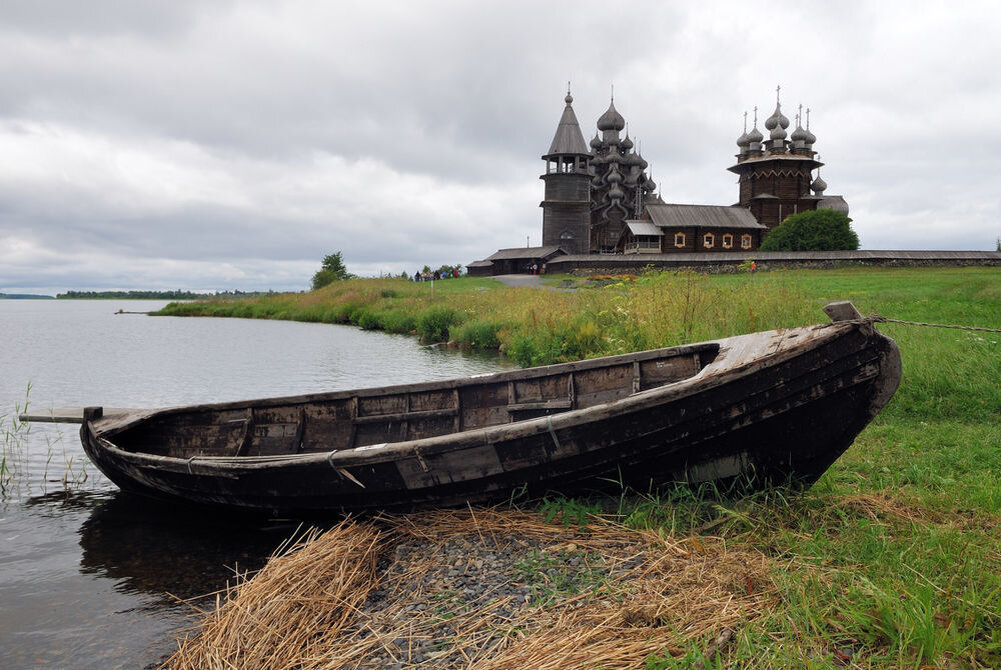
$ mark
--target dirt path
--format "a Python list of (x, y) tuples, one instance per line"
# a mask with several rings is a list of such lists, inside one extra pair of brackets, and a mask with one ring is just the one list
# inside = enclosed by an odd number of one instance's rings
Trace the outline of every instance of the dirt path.
[(544, 284), (543, 280), (547, 278), (543, 275), (513, 274), (507, 275), (500, 275), (492, 277), (508, 286), (521, 287), (534, 287), (552, 290), (560, 290), (553, 286)]

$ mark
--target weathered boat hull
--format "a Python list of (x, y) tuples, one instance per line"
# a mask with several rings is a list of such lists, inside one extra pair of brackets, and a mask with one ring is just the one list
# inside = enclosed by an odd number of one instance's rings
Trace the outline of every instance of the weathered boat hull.
[[(819, 478), (893, 395), (900, 380), (900, 357), (894, 342), (876, 332), (871, 323), (860, 320), (748, 335), (701, 344), (447, 382), (165, 410), (102, 419), (93, 411), (80, 429), (85, 450), (96, 466), (122, 489), (151, 496), (224, 508), (293, 515), (502, 501), (519, 494), (567, 493), (627, 486), (642, 490), (671, 481), (707, 482), (751, 488), (787, 484), (807, 487)], [(364, 407), (404, 407), (406, 411), (366, 415)], [(416, 437), (389, 442), (375, 441), (396, 435)], [(442, 407), (424, 410), (429, 398)], [(175, 431), (175, 438), (165, 441), (162, 432)], [(566, 397), (552, 395), (566, 384)], [(355, 413), (348, 420), (338, 417), (349, 410)], [(528, 403), (522, 397), (541, 389)]]

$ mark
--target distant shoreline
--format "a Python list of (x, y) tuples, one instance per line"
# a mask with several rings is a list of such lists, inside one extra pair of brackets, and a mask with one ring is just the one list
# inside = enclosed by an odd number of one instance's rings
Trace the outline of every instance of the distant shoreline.
[(275, 293), (271, 291), (222, 291), (198, 293), (189, 291), (172, 290), (168, 291), (147, 291), (141, 290), (119, 291), (79, 291), (71, 290), (64, 293), (59, 293), (55, 296), (42, 294), (10, 294), (0, 293), (0, 299), (91, 300), (198, 300), (217, 298), (249, 298), (263, 296)]

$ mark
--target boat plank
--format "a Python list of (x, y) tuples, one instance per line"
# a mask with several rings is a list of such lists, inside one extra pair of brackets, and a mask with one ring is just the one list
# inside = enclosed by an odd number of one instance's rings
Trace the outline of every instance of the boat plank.
[[(45, 410), (34, 410), (30, 412), (25, 412), (18, 415), (18, 421), (42, 423), (62, 423), (83, 424), (84, 407), (58, 407)], [(141, 411), (136, 409), (122, 408), (103, 408), (103, 417), (108, 418)]]

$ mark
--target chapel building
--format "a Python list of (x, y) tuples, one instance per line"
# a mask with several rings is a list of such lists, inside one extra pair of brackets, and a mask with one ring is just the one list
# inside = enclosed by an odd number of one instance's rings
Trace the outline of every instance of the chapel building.
[(502, 249), (486, 259), (466, 265), (470, 274), (481, 275), (544, 271), (546, 264), (559, 256), (615, 253), (628, 255), (727, 252), (747, 253), (757, 250), (769, 231), (790, 215), (827, 207), (848, 214), (848, 204), (841, 195), (825, 195), (826, 184), (818, 172), (823, 165), (814, 149), (816, 137), (809, 129), (809, 108), (804, 129), (802, 123), (802, 105), (796, 119), (796, 128), (788, 134), (789, 120), (782, 112), (777, 88), (775, 112), (763, 123), (769, 134), (767, 141), (758, 127), (756, 107), (752, 130), (747, 132), (747, 115), (745, 111), (744, 131), (737, 140), (737, 163), (727, 169), (738, 175), (739, 197), (734, 205), (701, 205), (665, 203), (648, 171), (649, 166), (625, 131), (626, 123), (611, 99), (608, 109), (599, 117), (594, 138), (586, 142), (572, 105), (574, 100), (568, 88), (564, 109), (548, 151), (541, 157), (547, 167), (540, 178), (544, 183), (542, 246)]
[(809, 130), (809, 109), (805, 129), (801, 124), (802, 115), (797, 115), (797, 128), (788, 135), (789, 119), (783, 114), (777, 94), (775, 111), (764, 123), (769, 135), (767, 143), (758, 128), (756, 108), (752, 131), (745, 130), (738, 140), (737, 164), (727, 169), (739, 175), (739, 198), (737, 204), (726, 206), (664, 203), (647, 171), (648, 164), (634, 147), (628, 133), (622, 137), (626, 122), (611, 100), (608, 110), (598, 119), (596, 135), (586, 145), (568, 93), (565, 107), (549, 150), (542, 158), (546, 163), (546, 171), (540, 178), (545, 182), (545, 198), (540, 204), (543, 210), (543, 247), (558, 247), (568, 254), (609, 253), (642, 254), (722, 251), (745, 252), (757, 250), (768, 231), (792, 214), (827, 207), (847, 213), (848, 207), (842, 196), (824, 196), (826, 185), (819, 175), (821, 164), (813, 148), (816, 138)]

